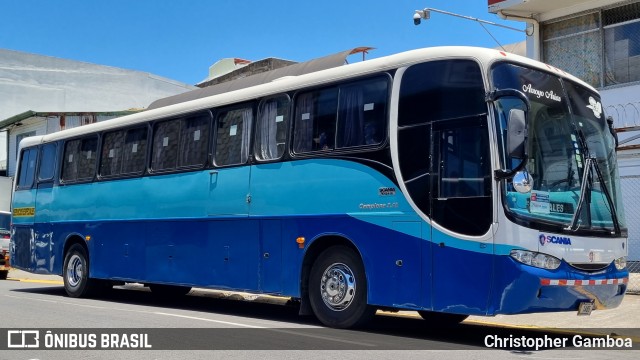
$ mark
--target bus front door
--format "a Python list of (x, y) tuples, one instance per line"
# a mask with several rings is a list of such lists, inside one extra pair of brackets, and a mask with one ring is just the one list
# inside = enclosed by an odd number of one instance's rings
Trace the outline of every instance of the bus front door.
[(432, 129), (433, 148), (431, 201), (432, 215), (432, 261), (433, 277), (433, 310), (467, 314), (482, 315), (487, 311), (492, 276), (493, 240), (491, 229), (493, 219), (492, 198), (492, 184), (488, 132), (485, 115), (463, 119), (434, 123)]

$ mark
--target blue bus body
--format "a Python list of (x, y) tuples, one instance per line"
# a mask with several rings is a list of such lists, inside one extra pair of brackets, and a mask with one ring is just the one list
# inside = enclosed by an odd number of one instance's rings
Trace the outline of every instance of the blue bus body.
[[(254, 161), (238, 166), (212, 166), (209, 160), (203, 168), (164, 173), (145, 172), (139, 175), (111, 179), (95, 176), (89, 181), (66, 183), (60, 181), (65, 155), (65, 141), (82, 136), (82, 129), (69, 134), (26, 140), (20, 149), (38, 149), (44, 144), (55, 144), (55, 177), (16, 188), (13, 198), (12, 264), (17, 268), (36, 273), (64, 275), (66, 254), (74, 243), (85, 245), (88, 257), (88, 277), (94, 279), (234, 290), (308, 299), (310, 269), (321, 252), (337, 244), (349, 247), (361, 258), (366, 280), (366, 303), (372, 307), (472, 315), (487, 315), (576, 310), (580, 303), (594, 302), (596, 309), (613, 308), (621, 303), (628, 279), (628, 270), (616, 267), (614, 260), (626, 255), (625, 237), (603, 238), (584, 232), (561, 232), (557, 226), (536, 227), (519, 218), (519, 211), (530, 215), (528, 195), (502, 190), (500, 181), (482, 180), (491, 195), (448, 211), (441, 222), (424, 213), (437, 209), (436, 201), (446, 200), (433, 195), (428, 210), (421, 207), (402, 168), (402, 150), (398, 150), (402, 127), (394, 119), (398, 114), (396, 78), (390, 91), (388, 138), (369, 150), (346, 155), (301, 156), (286, 155), (278, 161)], [(555, 269), (535, 267), (515, 260), (514, 249), (549, 254), (561, 260)], [(469, 235), (460, 234), (441, 224), (463, 223), (475, 217), (487, 217), (485, 228)], [(494, 117), (486, 110), (482, 128), (492, 140)], [(608, 207), (602, 198), (594, 198), (589, 205), (598, 214)], [(554, 195), (559, 203), (577, 203), (578, 199), (569, 193)], [(600, 265), (597, 270), (577, 268), (574, 263), (587, 263), (589, 258)], [(93, 129), (103, 140), (110, 127), (103, 124)], [(158, 115), (134, 115), (132, 121), (153, 121)], [(500, 56), (486, 50), (482, 66)], [(394, 69), (417, 63), (417, 54), (402, 65), (386, 65)], [(498, 155), (491, 155), (492, 169), (498, 168)], [(491, 144), (491, 153), (498, 153), (497, 144)], [(548, 213), (545, 222), (556, 216)], [(125, 120), (120, 126), (133, 126)], [(473, 209), (476, 203), (487, 207)], [(438, 60), (442, 52), (431, 55)], [(375, 72), (383, 66), (376, 62)], [(260, 98), (249, 93), (246, 98)]]

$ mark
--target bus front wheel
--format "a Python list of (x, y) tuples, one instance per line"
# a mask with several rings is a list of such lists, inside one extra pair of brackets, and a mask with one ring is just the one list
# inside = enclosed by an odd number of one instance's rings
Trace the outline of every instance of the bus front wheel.
[(336, 328), (347, 328), (360, 326), (367, 322), (375, 313), (375, 309), (367, 304), (367, 283), (363, 264), (359, 256), (350, 248), (343, 246), (334, 246), (327, 249), (320, 254), (311, 269), (309, 280), (309, 301), (315, 315), (324, 325)]
[(69, 249), (65, 257), (63, 269), (63, 277), (65, 292), (71, 297), (77, 298), (90, 296), (95, 290), (98, 285), (97, 280), (89, 278), (89, 260), (87, 252), (84, 247), (79, 244), (74, 244)]

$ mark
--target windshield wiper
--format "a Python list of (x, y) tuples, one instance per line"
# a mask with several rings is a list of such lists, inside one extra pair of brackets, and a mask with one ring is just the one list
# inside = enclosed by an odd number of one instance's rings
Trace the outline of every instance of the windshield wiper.
[[(580, 129), (577, 133), (581, 143), (585, 157), (584, 169), (580, 191), (580, 195), (574, 215), (570, 224), (565, 230), (576, 231), (579, 227), (577, 225), (578, 219), (581, 213), (583, 205), (587, 196), (590, 198), (592, 187), (590, 179), (593, 170), (594, 171), (601, 186), (600, 187), (606, 198), (614, 227), (615, 235), (620, 236), (621, 232), (619, 221), (613, 200), (609, 191), (603, 175), (599, 167), (598, 167), (596, 158), (591, 156), (584, 135)], [(589, 214), (589, 220), (591, 220), (591, 216)]]
[(591, 187), (589, 186), (591, 173), (592, 163), (594, 159), (588, 156), (585, 161), (584, 168), (580, 190), (580, 196), (577, 204), (576, 211), (574, 212), (572, 220), (569, 226), (565, 228), (565, 230), (576, 231), (579, 227), (577, 225), (578, 219), (582, 211), (582, 207), (585, 201), (587, 192), (591, 193)]
[(621, 234), (621, 230), (618, 218), (617, 213), (613, 199), (609, 191), (603, 175), (594, 158), (592, 164), (594, 168), (596, 174), (601, 185), (601, 191), (604, 193), (608, 203), (614, 227), (615, 235), (620, 236)]

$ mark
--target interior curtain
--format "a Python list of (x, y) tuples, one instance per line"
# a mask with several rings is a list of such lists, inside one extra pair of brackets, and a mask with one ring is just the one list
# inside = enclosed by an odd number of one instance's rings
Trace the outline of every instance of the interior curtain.
[(312, 150), (313, 138), (313, 120), (314, 122), (313, 114), (314, 107), (313, 98), (313, 93), (309, 93), (299, 96), (296, 103), (295, 122), (294, 147), (294, 152), (304, 152)]
[(259, 121), (260, 125), (259, 129), (260, 133), (259, 135), (260, 147), (259, 152), (261, 159), (265, 160), (277, 158), (278, 157), (277, 146), (277, 124), (276, 122), (278, 106), (278, 102), (274, 100), (275, 101), (270, 101), (264, 104), (261, 112)]
[(250, 132), (252, 120), (252, 108), (247, 108), (242, 111), (242, 130), (241, 137), (242, 135), (241, 156), (241, 162), (243, 163), (247, 161), (249, 154), (250, 146), (251, 130)]
[(343, 123), (342, 146), (347, 147), (362, 145), (364, 144), (364, 103), (362, 89), (355, 87), (350, 88), (341, 88), (340, 92), (341, 96), (340, 102), (340, 106), (342, 110), (340, 118)]

